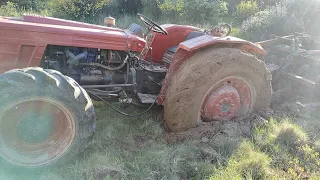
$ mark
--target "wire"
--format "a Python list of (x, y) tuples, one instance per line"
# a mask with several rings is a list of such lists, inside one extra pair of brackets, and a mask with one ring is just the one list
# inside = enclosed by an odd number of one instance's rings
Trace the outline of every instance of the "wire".
[[(132, 117), (136, 117), (141, 116), (145, 114), (150, 111), (152, 107), (156, 104), (156, 101), (153, 102), (148, 109), (138, 114), (129, 114), (121, 111), (115, 108), (108, 102), (101, 97), (92, 92), (88, 91), (89, 93), (90, 94), (99, 99), (106, 104), (112, 109), (118, 113), (125, 116)], [(160, 96), (158, 95), (156, 99)]]

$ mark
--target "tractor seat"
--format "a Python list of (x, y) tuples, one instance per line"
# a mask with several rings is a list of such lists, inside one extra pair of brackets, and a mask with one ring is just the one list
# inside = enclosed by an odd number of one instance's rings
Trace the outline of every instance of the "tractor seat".
[[(170, 64), (172, 60), (174, 55), (176, 52), (178, 48), (178, 44), (177, 46), (173, 46), (167, 49), (165, 53), (163, 58), (163, 62), (168, 63), (166, 64)], [(184, 41), (185, 41), (201, 36), (206, 34), (203, 32), (195, 31), (193, 32), (192, 32), (186, 37)]]

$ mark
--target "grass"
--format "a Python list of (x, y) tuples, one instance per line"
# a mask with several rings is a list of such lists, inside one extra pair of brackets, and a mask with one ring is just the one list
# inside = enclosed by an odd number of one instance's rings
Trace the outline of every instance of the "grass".
[[(95, 143), (90, 149), (68, 164), (42, 172), (36, 172), (32, 174), (25, 172), (19, 172), (18, 175), (0, 172), (0, 179), (13, 180), (17, 179), (62, 180), (66, 179), (70, 180), (87, 179), (91, 180), (126, 179), (208, 179), (212, 180), (235, 179), (299, 179), (304, 178), (317, 179), (320, 172), (320, 140), (308, 138), (308, 135), (302, 127), (297, 125), (297, 119), (272, 119), (267, 123), (252, 130), (252, 138), (232, 137), (218, 135), (214, 138), (204, 142), (198, 139), (190, 140), (174, 144), (166, 144), (165, 135), (161, 117), (162, 108), (156, 108), (142, 117), (132, 118), (123, 117), (99, 102), (96, 106), (98, 121), (98, 128), (94, 138)], [(142, 110), (134, 107), (119, 106), (122, 110), (135, 113)]]
[[(95, 142), (91, 149), (80, 155), (78, 159), (73, 160), (70, 164), (59, 167), (43, 172), (37, 172), (33, 174), (19, 172), (19, 175), (9, 174), (2, 174), (8, 179), (41, 179), (69, 179), (73, 180), (84, 179), (185, 179), (189, 178), (198, 179), (204, 179), (211, 174), (214, 167), (210, 159), (226, 159), (226, 157), (222, 158), (224, 151), (220, 154), (210, 148), (210, 143), (203, 145), (198, 141), (187, 141), (180, 144), (176, 144), (168, 145), (164, 140), (164, 131), (162, 125), (162, 121), (158, 120), (158, 116), (162, 109), (154, 109), (151, 113), (141, 117), (133, 118), (128, 118), (121, 116), (103, 105), (97, 105), (96, 108), (98, 120), (98, 128), (94, 138)], [(121, 107), (123, 110), (133, 112), (141, 111), (141, 109), (126, 107)], [(223, 144), (219, 147), (223, 150)]]
[(318, 144), (320, 142), (312, 143), (309, 141), (306, 133), (302, 128), (291, 121), (286, 119), (277, 121), (271, 119), (268, 123), (261, 127), (259, 127), (254, 130), (252, 140), (244, 140), (239, 147), (233, 154), (225, 166), (220, 166), (214, 170), (214, 172), (209, 180), (236, 179), (304, 179), (302, 178), (311, 179), (319, 179), (320, 164)]
[[(271, 119), (268, 123), (253, 130), (251, 138), (218, 136), (205, 142), (198, 140), (189, 140), (175, 144), (166, 144), (165, 139), (165, 134), (160, 114), (161, 108), (155, 109), (143, 116), (134, 118), (123, 117), (102, 104), (97, 103), (96, 108), (98, 118), (97, 131), (94, 137), (95, 142), (92, 147), (68, 164), (42, 172), (20, 172), (15, 174), (5, 173), (0, 170), (0, 180), (30, 179), (51, 180), (106, 179), (208, 179), (212, 180), (235, 179), (319, 179), (320, 175), (320, 123), (316, 117), (320, 117), (319, 110), (305, 112), (303, 116), (290, 119)], [(202, 28), (211, 28), (219, 22), (227, 22), (234, 26), (232, 36), (241, 36), (238, 26), (230, 16), (210, 22), (201, 22), (197, 24), (191, 24), (185, 19), (160, 19), (158, 24), (172, 23), (193, 25)], [(118, 28), (126, 28), (132, 23), (143, 24), (137, 17), (123, 15), (117, 19)], [(10, 5), (8, 9), (0, 9), (0, 14), (21, 16), (22, 13), (14, 11), (15, 7)], [(127, 107), (119, 107), (123, 110), (134, 113), (142, 109)], [(101, 23), (104, 16), (102, 13), (99, 18)]]
[(242, 178), (247, 179), (267, 179), (271, 174), (270, 166), (271, 159), (265, 154), (255, 150), (252, 144), (248, 141), (244, 141), (235, 152), (228, 162), (227, 168), (218, 168), (213, 174), (210, 178), (210, 180), (227, 179), (237, 179), (241, 180)]

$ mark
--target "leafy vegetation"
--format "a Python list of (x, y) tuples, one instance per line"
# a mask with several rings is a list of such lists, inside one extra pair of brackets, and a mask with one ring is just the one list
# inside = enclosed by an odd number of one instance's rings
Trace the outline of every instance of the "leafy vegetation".
[(12, 2), (7, 2), (6, 4), (1, 6), (0, 9), (0, 14), (3, 16), (18, 16), (20, 15), (17, 8), (17, 4), (16, 4)]
[(94, 23), (93, 19), (98, 16), (99, 11), (110, 3), (110, 0), (72, 0), (68, 1), (64, 0), (57, 0), (49, 2), (49, 7), (53, 10), (52, 13), (54, 16), (63, 18), (66, 17), (69, 19), (82, 21)]
[[(164, 140), (165, 134), (163, 130), (162, 123), (158, 118), (160, 109), (153, 110), (151, 114), (136, 118), (124, 118), (102, 105), (97, 105), (98, 125), (94, 146), (71, 164), (43, 172), (38, 172), (34, 174), (22, 173), (5, 174), (0, 170), (0, 178), (9, 179), (67, 179), (209, 179), (213, 180), (218, 179), (316, 179), (320, 176), (320, 142), (319, 135), (320, 127), (318, 119), (310, 118), (280, 119), (270, 119), (268, 123), (254, 129), (250, 138), (218, 136), (205, 142), (198, 140), (188, 140), (178, 144), (168, 145)], [(228, 0), (222, 1), (206, 0), (68, 0), (13, 0), (0, 3), (0, 16), (20, 16), (27, 12), (99, 24), (105, 16), (111, 15), (117, 17), (117, 27), (125, 28), (132, 23), (140, 23), (134, 14), (141, 12), (161, 23), (172, 23), (189, 24), (209, 28), (223, 21), (233, 24), (233, 35), (242, 36), (253, 41), (268, 39), (272, 34), (283, 35), (294, 32), (306, 32), (314, 34), (319, 33), (320, 23), (317, 19), (320, 15), (320, 1), (316, 0), (253, 0), (249, 1), (239, 0)], [(137, 110), (120, 107), (126, 110)], [(319, 113), (312, 116), (319, 117)]]
[(228, 162), (227, 168), (218, 167), (210, 178), (210, 180), (223, 179), (240, 179), (238, 180), (245, 179), (266, 179), (271, 176), (271, 171), (270, 166), (271, 158), (265, 154), (254, 149), (253, 144), (247, 141), (244, 141), (235, 152)]
[[(318, 28), (320, 27), (320, 22), (313, 17), (319, 17), (320, 7), (320, 2), (317, 0), (254, 0), (197, 0), (193, 1), (189, 0), (97, 0), (11, 0), (0, 3), (0, 15), (5, 16), (21, 16), (23, 13), (28, 12), (44, 15), (49, 15), (62, 18), (99, 24), (103, 22), (104, 17), (111, 15), (120, 21), (119, 25), (124, 26), (121, 22), (130, 19), (134, 19), (136, 13), (142, 13), (159, 22), (168, 22), (169, 19), (171, 23), (189, 24), (204, 27), (211, 27), (226, 20), (238, 29), (242, 23), (240, 32), (236, 34), (253, 41), (268, 39), (272, 34), (279, 35), (285, 35), (294, 32), (306, 32), (314, 34), (319, 34)], [(230, 22), (228, 17), (233, 17)]]
[(320, 14), (320, 1), (314, 0), (300, 1), (302, 0), (286, 0), (274, 6), (270, 6), (263, 10), (258, 12), (243, 22), (241, 28), (241, 33), (243, 34), (251, 40), (256, 40), (269, 39), (271, 34), (280, 35), (286, 35), (295, 32), (302, 32), (311, 34), (315, 35), (319, 35), (318, 27), (320, 29), (320, 23), (313, 17), (318, 17)]
[(253, 15), (259, 11), (259, 9), (258, 5), (256, 1), (242, 1), (241, 3), (236, 6), (236, 10), (234, 14), (234, 16), (237, 20), (242, 21), (248, 18)]
[(254, 130), (252, 140), (244, 140), (239, 147), (230, 158), (226, 166), (220, 166), (214, 170), (213, 174), (210, 178), (211, 180), (226, 179), (293, 179), (314, 178), (318, 175), (320, 168), (319, 163), (320, 165), (319, 153), (316, 149), (316, 146), (308, 140), (308, 136), (301, 127), (288, 120), (282, 120), (278, 123), (272, 118), (268, 123), (260, 127), (258, 127)]
[[(96, 103), (98, 119), (98, 127), (92, 148), (85, 152), (77, 159), (68, 164), (42, 172), (18, 172), (4, 173), (0, 171), (0, 177), (10, 180), (21, 179), (44, 179), (48, 180), (79, 179), (208, 179), (213, 180), (240, 179), (318, 179), (320, 170), (320, 144), (318, 138), (310, 138), (306, 132), (316, 131), (307, 127), (303, 128), (297, 124), (307, 119), (271, 119), (266, 123), (252, 129), (252, 137), (248, 138), (240, 137), (229, 137), (221, 133), (208, 140), (191, 139), (175, 144), (168, 144), (164, 141), (165, 137), (161, 117), (161, 108), (155, 109), (149, 114), (135, 118), (127, 118), (119, 115), (102, 104)], [(124, 111), (136, 112), (142, 110), (138, 108), (118, 106)]]

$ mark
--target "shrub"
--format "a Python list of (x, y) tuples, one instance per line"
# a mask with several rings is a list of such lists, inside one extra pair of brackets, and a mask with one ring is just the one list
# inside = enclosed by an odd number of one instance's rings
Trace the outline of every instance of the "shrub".
[(207, 20), (216, 19), (227, 14), (228, 11), (226, 2), (218, 0), (200, 0), (190, 1), (186, 0), (186, 17), (192, 21), (192, 22), (196, 22), (203, 21), (204, 24)]
[(237, 20), (242, 21), (253, 15), (259, 11), (259, 9), (258, 5), (256, 1), (242, 1), (241, 3), (236, 6), (236, 10), (234, 14), (234, 16)]
[(242, 0), (225, 0), (226, 4), (227, 2), (229, 13), (232, 14), (235, 12), (236, 8), (236, 6), (242, 2)]
[(252, 144), (246, 141), (244, 141), (239, 147), (229, 161), (228, 166), (224, 169), (220, 167), (210, 178), (210, 180), (225, 179), (267, 179), (270, 175), (271, 171), (270, 166), (271, 159), (265, 154), (254, 149)]
[(159, 6), (161, 10), (165, 15), (173, 17), (182, 16), (185, 12), (185, 4), (184, 0), (165, 0), (164, 2), (159, 4)]
[(319, 152), (316, 152), (315, 148), (311, 146), (307, 145), (304, 145), (299, 149), (301, 153), (300, 158), (304, 159), (300, 161), (301, 165), (309, 172), (317, 172), (319, 170), (320, 166), (320, 159)]
[(281, 4), (289, 0), (257, 0), (259, 5), (261, 8), (265, 8), (271, 6), (275, 6), (279, 4)]
[(317, 143), (314, 143), (314, 145), (307, 144), (309, 141), (307, 135), (300, 126), (290, 122), (287, 120), (283, 120), (279, 123), (271, 119), (269, 123), (262, 127), (257, 128), (254, 133), (253, 138), (254, 143), (260, 150), (268, 155), (272, 158), (271, 164), (270, 164), (273, 169), (276, 170), (279, 177), (288, 177), (288, 179), (296, 179), (307, 172), (310, 173), (318, 172), (320, 168), (319, 152), (317, 152)]
[(109, 0), (54, 0), (49, 3), (49, 5), (53, 12), (53, 15), (56, 17), (64, 18), (73, 20), (89, 22), (96, 22), (98, 17), (99, 11), (104, 7), (111, 1)]
[(284, 121), (276, 128), (275, 129), (275, 141), (280, 144), (281, 144), (281, 146), (289, 148), (294, 148), (298, 146), (306, 144), (308, 138), (306, 134), (302, 129), (302, 128), (294, 124), (287, 122), (289, 121)]
[(122, 12), (135, 15), (142, 10), (143, 6), (142, 2), (140, 1), (142, 0), (117, 0), (118, 4), (119, 4), (119, 8), (121, 11)]
[(1, 6), (0, 9), (0, 16), (18, 16), (20, 15), (18, 11), (18, 8), (16, 4), (9, 1), (6, 4)]
[(319, 17), (320, 15), (320, 1), (318, 0), (306, 0), (308, 1), (302, 0), (288, 0), (284, 3), (291, 15), (296, 17), (300, 19), (300, 21), (304, 22), (304, 31), (315, 35), (320, 35), (319, 29), (320, 27), (320, 23), (317, 17)]
[(302, 31), (303, 27), (303, 22), (295, 16), (289, 14), (287, 8), (281, 5), (277, 5), (279, 6), (270, 7), (264, 10), (257, 13), (246, 20), (242, 24), (241, 28), (241, 32), (244, 36), (252, 41), (262, 40), (269, 39), (271, 34), (282, 35), (286, 35), (289, 33)]
[[(320, 22), (315, 18), (320, 16), (320, 0), (310, 0), (306, 1), (302, 0), (284, 0), (279, 2), (276, 6), (268, 7), (264, 10), (257, 13), (246, 20), (242, 24), (241, 32), (250, 40), (260, 40), (269, 39), (270, 34), (283, 35), (287, 35), (294, 32), (304, 32), (314, 35), (320, 35), (320, 31), (318, 30), (320, 27)], [(274, 4), (271, 0), (267, 3)]]
[(14, 3), (21, 9), (23, 9), (27, 11), (41, 11), (45, 9), (49, 0), (9, 0)]
[(183, 18), (188, 19), (189, 22), (195, 22), (199, 23), (201, 21), (205, 21), (215, 19), (224, 15), (227, 14), (227, 6), (226, 2), (217, 0), (197, 0), (193, 1), (187, 0), (165, 0), (161, 3), (159, 3), (159, 6), (163, 14), (167, 16), (169, 18)]

